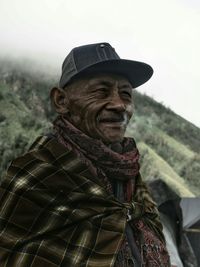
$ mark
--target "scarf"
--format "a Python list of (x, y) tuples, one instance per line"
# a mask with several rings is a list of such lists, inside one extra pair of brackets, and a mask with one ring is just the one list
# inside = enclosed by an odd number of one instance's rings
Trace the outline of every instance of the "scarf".
[[(169, 266), (169, 257), (165, 245), (165, 240), (162, 231), (162, 226), (158, 217), (158, 212), (155, 204), (150, 195), (146, 186), (142, 180), (139, 171), (139, 153), (133, 138), (124, 138), (123, 141), (117, 144), (118, 148), (114, 150), (110, 147), (106, 145), (100, 140), (95, 139), (88, 136), (74, 126), (62, 116), (58, 116), (54, 123), (54, 134), (59, 142), (69, 149), (73, 149), (77, 156), (80, 157), (94, 175), (98, 177), (106, 190), (110, 193), (118, 196), (122, 193), (125, 202), (132, 202), (134, 207), (134, 212), (131, 216), (130, 225), (132, 229), (133, 239), (131, 240), (136, 240), (136, 243), (141, 255), (142, 266), (149, 267), (165, 267)], [(118, 255), (115, 266), (123, 267), (124, 266), (136, 266), (134, 265), (129, 265), (127, 258), (130, 258), (130, 248), (126, 248), (128, 243), (126, 236), (125, 238)], [(120, 184), (123, 184), (123, 194), (121, 189), (121, 188)]]
[(137, 176), (139, 172), (139, 153), (134, 140), (130, 138), (125, 138), (121, 144), (117, 144), (119, 149), (121, 150), (121, 153), (117, 153), (103, 143), (102, 141), (94, 139), (88, 136), (79, 130), (63, 117), (60, 116), (55, 120), (54, 125), (55, 132), (58, 139), (60, 143), (61, 143), (69, 149), (73, 149), (77, 156), (81, 157), (84, 162), (90, 169), (94, 174), (99, 176), (106, 188), (111, 194), (112, 188), (111, 184), (113, 179), (116, 180), (120, 180), (126, 182), (126, 190), (127, 200), (130, 201), (132, 197), (133, 187), (133, 177)]

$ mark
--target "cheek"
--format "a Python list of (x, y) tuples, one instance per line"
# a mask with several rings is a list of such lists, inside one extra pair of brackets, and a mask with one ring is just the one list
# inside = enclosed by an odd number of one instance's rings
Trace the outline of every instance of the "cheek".
[(91, 132), (95, 132), (97, 127), (97, 117), (99, 113), (102, 108), (102, 103), (99, 103), (99, 101), (95, 101), (92, 99), (87, 99), (89, 98), (85, 99), (82, 99), (72, 103), (71, 101), (70, 105), (71, 104), (69, 109), (71, 116), (70, 114), (71, 121), (74, 125), (82, 130), (86, 133), (89, 133), (91, 136)]
[(83, 116), (84, 102), (82, 104), (82, 101), (78, 102), (80, 101), (74, 101), (70, 99), (68, 107), (69, 112), (68, 114), (68, 118), (71, 122), (73, 124), (76, 126), (79, 126), (83, 120)]
[(97, 119), (98, 121), (98, 116), (102, 109), (102, 104), (98, 102), (93, 102), (89, 104), (85, 109), (86, 110), (82, 110), (83, 117), (85, 122), (87, 125), (87, 127), (91, 128), (91, 127), (93, 128), (97, 126), (98, 123)]

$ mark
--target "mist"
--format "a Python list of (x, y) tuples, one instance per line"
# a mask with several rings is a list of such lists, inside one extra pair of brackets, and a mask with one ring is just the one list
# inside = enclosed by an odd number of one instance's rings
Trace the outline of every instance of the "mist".
[(100, 42), (108, 42), (114, 47), (121, 58), (143, 61), (151, 65), (155, 72), (149, 82), (138, 88), (140, 92), (144, 93), (163, 103), (180, 115), (200, 127), (199, 105), (200, 91), (199, 63), (200, 59), (200, 6), (199, 1), (179, 0), (154, 0), (150, 1), (146, 0), (137, 1), (133, 0), (127, 0), (122, 2), (118, 0), (97, 2), (90, 0), (81, 1), (57, 0), (38, 0), (34, 1), (16, 0), (0, 0), (0, 23), (1, 43), (0, 59), (16, 61), (27, 70), (35, 72), (42, 72), (55, 77), (59, 77), (63, 60), (73, 47), (85, 44)]

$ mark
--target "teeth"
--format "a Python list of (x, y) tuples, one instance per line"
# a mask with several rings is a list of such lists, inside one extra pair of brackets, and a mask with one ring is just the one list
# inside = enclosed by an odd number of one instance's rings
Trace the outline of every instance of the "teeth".
[(104, 122), (109, 122), (107, 123), (112, 122), (110, 123), (114, 122), (118, 122), (124, 124), (122, 125), (126, 125), (128, 121), (128, 117), (127, 114), (123, 114), (122, 116), (114, 118), (108, 118), (100, 119), (97, 121)]

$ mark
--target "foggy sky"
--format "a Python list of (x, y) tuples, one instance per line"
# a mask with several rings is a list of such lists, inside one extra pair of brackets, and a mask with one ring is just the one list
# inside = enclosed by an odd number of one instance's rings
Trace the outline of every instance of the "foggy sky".
[(138, 88), (138, 90), (154, 97), (157, 101), (162, 102), (183, 117), (200, 127), (200, 77), (199, 73), (200, 51), (200, 0), (138, 0), (103, 0), (99, 1), (91, 0), (28, 0), (0, 0), (0, 55), (7, 55), (14, 58), (28, 57), (41, 62), (45, 67), (47, 72), (54, 69), (59, 72), (63, 60), (73, 47), (84, 44), (99, 42), (109, 42), (121, 57), (146, 62), (154, 68), (154, 74), (150, 81)]

